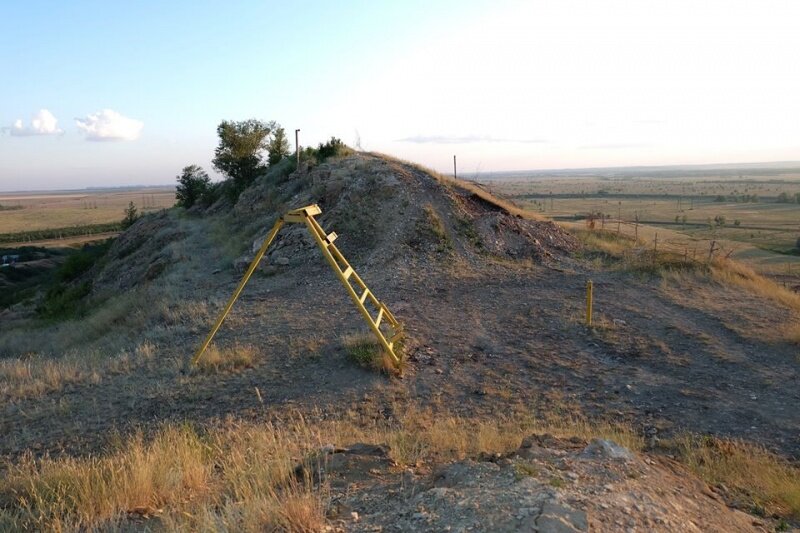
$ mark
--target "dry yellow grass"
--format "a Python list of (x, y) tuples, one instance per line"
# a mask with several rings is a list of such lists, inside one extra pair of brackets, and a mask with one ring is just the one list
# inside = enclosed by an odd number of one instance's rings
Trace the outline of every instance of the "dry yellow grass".
[[(202, 433), (187, 426), (166, 425), (149, 441), (138, 434), (118, 444), (104, 455), (85, 458), (37, 459), (26, 457), (11, 466), (0, 482), (0, 529), (35, 529), (65, 531), (120, 526), (132, 515), (155, 517), (169, 530), (260, 531), (266, 530), (319, 531), (325, 524), (328, 494), (324, 486), (314, 488), (293, 476), (296, 463), (306, 461), (309, 468), (316, 468), (314, 452), (329, 442), (344, 446), (357, 442), (388, 443), (391, 459), (401, 466), (440, 463), (488, 453), (500, 453), (515, 450), (526, 435), (548, 433), (561, 437), (608, 438), (636, 451), (643, 449), (643, 439), (628, 427), (555, 413), (542, 419), (525, 412), (492, 419), (471, 419), (409, 406), (399, 420), (378, 423), (372, 418), (309, 421), (299, 414), (279, 425), (234, 422)], [(687, 437), (673, 443), (687, 466), (712, 484), (724, 484), (739, 503), (787, 517), (800, 517), (800, 469), (758, 447), (744, 443)]]
[(196, 368), (201, 372), (206, 373), (213, 373), (223, 371), (230, 371), (239, 369), (252, 367), (257, 356), (257, 352), (256, 348), (250, 345), (236, 343), (231, 347), (220, 348), (213, 344), (209, 346), (197, 362)]
[(762, 276), (749, 267), (736, 261), (723, 259), (717, 259), (712, 263), (711, 270), (712, 278), (721, 283), (739, 286), (751, 292), (780, 303), (785, 306), (800, 313), (800, 296), (769, 279)]
[(401, 465), (446, 461), (488, 452), (503, 452), (518, 448), (523, 437), (532, 433), (551, 433), (559, 436), (608, 437), (634, 449), (641, 449), (642, 441), (629, 429), (608, 424), (596, 424), (560, 416), (550, 421), (523, 414), (490, 420), (469, 419), (410, 407), (399, 421), (377, 423), (374, 418), (309, 421), (298, 415), (280, 425), (233, 423), (202, 433), (185, 426), (165, 425), (149, 442), (139, 434), (117, 444), (115, 448), (100, 456), (83, 458), (35, 459), (29, 456), (10, 466), (0, 482), (0, 529), (28, 529), (66, 531), (119, 526), (131, 515), (156, 516), (168, 530), (261, 531), (265, 530), (318, 531), (324, 526), (327, 495), (324, 487), (313, 490), (293, 477), (294, 466), (304, 459), (314, 469), (313, 453), (329, 442), (344, 446), (357, 442), (388, 443), (392, 459)]
[[(646, 271), (654, 273), (669, 273), (673, 275), (682, 272), (694, 275), (704, 275), (714, 281), (723, 285), (739, 287), (751, 293), (776, 302), (796, 312), (800, 312), (800, 296), (756, 272), (751, 268), (737, 261), (720, 257), (709, 261), (698, 261), (668, 250), (659, 251), (655, 254), (652, 249), (641, 249), (638, 254), (634, 249), (641, 244), (629, 237), (619, 236), (612, 232), (599, 230), (592, 231), (571, 229), (571, 232), (579, 238), (587, 248), (599, 251), (621, 260), (621, 267), (629, 270)], [(786, 340), (796, 340), (798, 334), (797, 327), (786, 334)]]
[(99, 382), (105, 373), (125, 373), (154, 358), (156, 347), (150, 341), (144, 341), (131, 351), (123, 350), (110, 358), (94, 352), (90, 353), (72, 352), (60, 358), (51, 358), (33, 354), (22, 357), (0, 359), (0, 399), (7, 401), (15, 401), (57, 391), (70, 384)]
[(719, 486), (724, 485), (740, 506), (749, 507), (754, 511), (786, 517), (800, 518), (800, 469), (759, 446), (738, 441), (717, 439), (709, 437), (702, 438), (687, 436), (676, 441), (682, 461), (693, 471), (710, 484)]
[(787, 326), (784, 333), (784, 337), (790, 342), (792, 342), (796, 344), (800, 344), (800, 323), (795, 323)]

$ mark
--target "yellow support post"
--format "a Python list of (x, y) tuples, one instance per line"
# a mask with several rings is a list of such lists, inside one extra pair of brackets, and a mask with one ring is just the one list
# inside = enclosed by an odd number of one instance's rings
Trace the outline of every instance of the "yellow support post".
[(590, 279), (586, 286), (586, 325), (590, 327), (592, 326), (593, 297), (593, 283)]
[[(248, 281), (284, 223), (304, 223), (314, 238), (323, 255), (345, 288), (358, 309), (383, 347), (396, 365), (400, 363), (400, 359), (395, 352), (394, 345), (402, 336), (403, 328), (385, 304), (379, 301), (334, 244), (336, 233), (326, 233), (314, 217), (322, 212), (318, 205), (310, 205), (287, 213), (277, 221), (251, 263), (247, 271), (201, 346), (192, 359), (192, 364), (196, 364), (209, 345)], [(386, 323), (394, 330), (389, 341), (380, 329), (381, 323)], [(364, 305), (368, 299), (378, 311), (377, 317), (373, 318)], [(351, 278), (363, 291), (361, 295), (357, 294), (351, 282)]]
[(192, 361), (192, 365), (196, 364), (199, 359), (208, 347), (220, 327), (232, 308), (233, 305), (238, 298), (246, 284), (249, 280), (268, 248), (271, 244), (284, 223), (283, 218), (279, 218), (274, 225), (271, 231), (265, 239), (261, 247), (228, 302), (201, 346), (194, 355)]
[[(378, 318), (374, 320), (364, 305), (360, 297), (353, 288), (349, 280), (351, 277), (355, 279), (357, 284), (366, 289), (366, 285), (333, 244), (328, 244), (325, 240), (325, 232), (316, 220), (309, 216), (305, 219), (308, 227), (324, 256), (336, 274), (340, 281), (345, 287), (352, 300), (383, 348), (390, 356), (395, 364), (399, 364), (400, 360), (394, 350), (394, 342), (389, 342), (380, 330), (380, 319), (385, 315), (388, 321), (397, 332), (400, 325), (386, 307), (374, 297), (370, 290), (367, 294), (379, 309)], [(339, 262), (346, 264), (344, 271), (339, 267)]]

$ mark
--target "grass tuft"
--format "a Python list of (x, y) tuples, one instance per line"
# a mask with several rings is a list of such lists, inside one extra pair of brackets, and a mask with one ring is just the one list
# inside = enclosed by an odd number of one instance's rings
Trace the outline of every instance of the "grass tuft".
[[(394, 376), (401, 374), (404, 366), (402, 356), (400, 360), (400, 365), (396, 364), (390, 354), (386, 352), (372, 332), (360, 332), (346, 335), (342, 337), (342, 343), (349, 359), (356, 363), (360, 367)], [(402, 351), (402, 345), (396, 342), (395, 349), (395, 353), (399, 355)]]
[(245, 368), (252, 368), (257, 354), (256, 348), (250, 345), (236, 343), (232, 347), (220, 348), (213, 344), (209, 346), (197, 362), (196, 368), (199, 372), (207, 374), (237, 370)]

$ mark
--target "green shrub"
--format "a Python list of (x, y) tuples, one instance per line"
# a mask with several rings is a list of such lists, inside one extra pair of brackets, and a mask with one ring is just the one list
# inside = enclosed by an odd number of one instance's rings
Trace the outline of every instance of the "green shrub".
[(101, 258), (105, 255), (113, 241), (109, 239), (103, 243), (94, 245), (89, 244), (85, 245), (78, 251), (70, 255), (63, 264), (56, 272), (56, 280), (60, 282), (69, 282), (76, 279), (81, 275), (86, 272)]
[(328, 158), (348, 155), (352, 153), (352, 149), (347, 146), (339, 139), (335, 137), (331, 137), (325, 144), (320, 143), (317, 149), (319, 159), (323, 161)]
[(103, 260), (113, 241), (109, 239), (102, 244), (92, 245), (87, 244), (80, 250), (70, 255), (64, 263), (53, 274), (52, 281), (37, 309), (37, 313), (41, 318), (59, 319), (82, 315), (86, 308), (86, 303), (84, 299), (91, 291), (92, 285), (89, 280), (79, 283), (75, 283), (79, 278), (90, 270), (94, 265)]
[(79, 284), (70, 286), (61, 284), (55, 285), (48, 290), (43, 300), (37, 309), (39, 316), (43, 318), (67, 318), (79, 315), (85, 310), (85, 306), (84, 297), (88, 295), (91, 289), (91, 283), (87, 281)]

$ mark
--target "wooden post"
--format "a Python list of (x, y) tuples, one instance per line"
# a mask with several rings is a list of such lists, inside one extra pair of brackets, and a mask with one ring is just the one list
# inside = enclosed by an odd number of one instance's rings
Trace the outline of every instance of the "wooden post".
[(300, 156), (299, 137), (299, 133), (300, 129), (296, 129), (295, 131), (296, 141), (296, 164), (298, 170), (300, 166)]
[(656, 231), (654, 238), (654, 253), (657, 252), (658, 239), (658, 235)]
[(713, 257), (713, 254), (715, 250), (715, 246), (716, 242), (715, 240), (712, 240), (710, 246), (708, 261), (710, 263)]
[(586, 286), (586, 325), (590, 327), (592, 326), (593, 288), (593, 282), (590, 280), (588, 280)]
[(638, 241), (638, 222), (635, 222), (634, 227), (635, 225), (635, 241)]
[(456, 159), (456, 155), (453, 156), (454, 174), (454, 179), (457, 179), (457, 172)]

